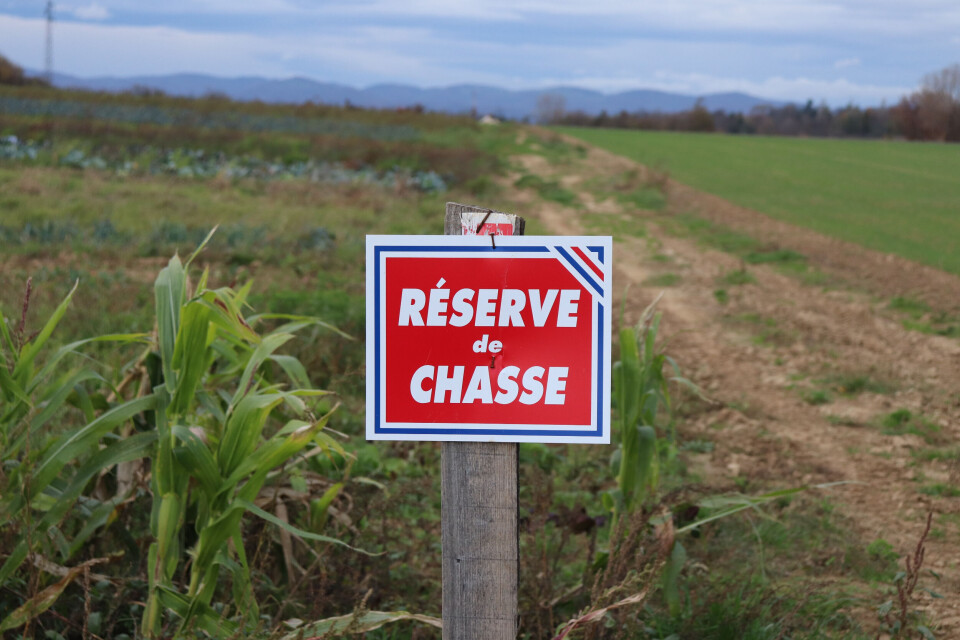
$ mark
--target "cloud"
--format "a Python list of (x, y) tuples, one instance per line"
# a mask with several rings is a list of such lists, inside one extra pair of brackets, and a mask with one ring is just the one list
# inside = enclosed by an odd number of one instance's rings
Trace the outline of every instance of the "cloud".
[(94, 2), (89, 5), (74, 8), (70, 10), (73, 14), (73, 15), (82, 20), (102, 21), (110, 18), (111, 14), (106, 8)]
[[(247, 35), (192, 32), (166, 27), (135, 27), (61, 21), (55, 24), (54, 51), (55, 71), (80, 76), (116, 75), (121, 76), (165, 74), (189, 71), (229, 76), (244, 73), (269, 76), (288, 76), (283, 67), (269, 59), (283, 43), (274, 43), (260, 37)], [(4, 33), (3, 52), (27, 68), (42, 69), (41, 61), (44, 21), (0, 15), (0, 33)]]
[[(616, 37), (581, 36), (581, 21), (563, 20), (568, 29), (576, 23), (576, 30), (557, 38), (557, 26), (523, 37), (517, 35), (528, 28), (478, 29), (472, 21), (457, 30), (437, 21), (393, 21), (346, 18), (318, 24), (297, 19), (297, 26), (270, 35), (254, 33), (258, 25), (245, 25), (251, 33), (223, 32), (212, 26), (202, 30), (175, 27), (60, 21), (55, 27), (55, 71), (86, 77), (108, 75), (154, 75), (188, 72), (234, 77), (244, 75), (275, 77), (304, 76), (356, 86), (390, 82), (432, 87), (474, 82), (519, 90), (567, 84), (607, 92), (647, 88), (697, 95), (737, 90), (776, 100), (825, 100), (831, 104), (892, 102), (913, 89), (903, 86), (921, 75), (913, 66), (883, 63), (893, 54), (863, 47), (854, 49), (834, 42), (798, 42), (777, 38), (741, 38), (715, 39), (687, 34), (620, 34)], [(3, 54), (32, 69), (42, 68), (43, 21), (0, 14), (0, 33), (4, 33)], [(873, 66), (857, 66), (858, 82), (836, 77), (830, 66), (842, 69), (855, 66), (844, 55), (855, 51)], [(119, 17), (118, 0), (101, 0)], [(226, 0), (204, 0), (201, 4), (212, 6)], [(537, 0), (515, 0), (520, 8)], [(940, 64), (939, 60), (920, 68), (921, 72)], [(440, 0), (413, 0), (422, 4)], [(287, 0), (270, 0), (289, 6)]]
[(850, 58), (846, 58), (838, 60), (834, 64), (834, 68), (841, 69), (858, 66), (861, 64), (861, 59), (854, 57)]

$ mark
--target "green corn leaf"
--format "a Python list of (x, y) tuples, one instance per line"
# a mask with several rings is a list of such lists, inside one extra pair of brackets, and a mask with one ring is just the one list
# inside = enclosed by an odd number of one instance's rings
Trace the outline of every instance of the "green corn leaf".
[(73, 405), (80, 409), (86, 422), (92, 422), (96, 417), (95, 410), (90, 395), (82, 385), (76, 385), (71, 388), (71, 392), (68, 398)]
[(250, 570), (242, 536), (238, 531), (233, 540), (233, 548), (236, 550), (238, 561), (234, 562), (223, 553), (220, 554), (219, 561), (231, 571), (233, 578), (233, 593), (235, 602), (239, 610), (243, 612), (247, 620), (257, 620), (260, 614), (250, 576)]
[(284, 636), (281, 640), (299, 640), (304, 638), (323, 637), (336, 637), (344, 633), (362, 633), (376, 630), (387, 624), (404, 621), (413, 621), (442, 630), (442, 619), (420, 614), (412, 614), (405, 611), (368, 611), (358, 613), (329, 618), (303, 625), (297, 625), (295, 630)]
[(189, 257), (184, 265), (184, 269), (188, 268), (193, 261), (206, 246), (209, 242), (217, 230), (220, 225), (215, 225), (210, 231), (204, 239)]
[(87, 344), (101, 342), (116, 342), (121, 344), (146, 341), (149, 334), (137, 333), (129, 334), (110, 334), (76, 341), (59, 348), (50, 358), (46, 359), (43, 367), (27, 388), (27, 392), (32, 393), (50, 376), (59, 370), (61, 360), (66, 356), (77, 353), (78, 348)]
[(35, 433), (44, 426), (56, 414), (75, 387), (89, 380), (98, 380), (107, 383), (96, 371), (85, 369), (66, 375), (51, 385), (52, 395), (42, 399), (43, 409), (30, 421), (29, 433)]
[(31, 496), (37, 494), (47, 487), (59, 474), (66, 465), (76, 458), (79, 453), (86, 450), (108, 432), (138, 414), (153, 409), (156, 404), (156, 397), (152, 395), (136, 399), (120, 405), (101, 415), (98, 419), (71, 433), (65, 434), (48, 450), (34, 472), (31, 482)]
[(336, 483), (327, 489), (319, 499), (312, 500), (310, 504), (310, 520), (314, 528), (321, 529), (325, 526), (329, 512), (329, 508), (333, 501), (339, 494), (343, 487), (343, 483)]
[(212, 321), (223, 328), (229, 333), (245, 341), (256, 344), (260, 342), (260, 337), (244, 319), (234, 293), (229, 289), (220, 289), (204, 291), (197, 301), (209, 307), (213, 312)]
[[(331, 415), (329, 413), (312, 425), (299, 421), (292, 421), (281, 431), (240, 462), (221, 486), (220, 493), (232, 490), (241, 480), (252, 473), (256, 473), (264, 478), (271, 469), (285, 462), (312, 441), (317, 440), (321, 430)], [(255, 497), (259, 489), (254, 480), (249, 480), (244, 488), (251, 491)], [(293, 432), (287, 433), (292, 425), (298, 425)]]
[[(11, 352), (12, 358), (16, 359), (18, 355), (16, 347), (11, 335), (7, 321), (1, 310), (0, 312), (0, 338), (1, 336), (7, 348)], [(0, 347), (0, 355), (4, 352)]]
[(635, 435), (632, 439), (633, 444), (632, 457), (627, 457), (628, 453), (625, 447), (624, 457), (621, 463), (620, 487), (625, 497), (627, 510), (631, 509), (642, 504), (645, 498), (648, 487), (652, 487), (655, 482), (657, 462), (657, 443), (656, 432), (651, 426), (634, 426)]
[(351, 546), (335, 538), (302, 530), (280, 519), (266, 511), (258, 507), (250, 501), (238, 498), (234, 504), (275, 525), (280, 527), (293, 534), (307, 539), (339, 545), (360, 553), (373, 557), (382, 555), (385, 552), (375, 553)]
[(260, 439), (265, 422), (271, 411), (284, 400), (281, 394), (273, 393), (269, 394), (254, 394), (243, 397), (229, 418), (217, 451), (217, 459), (221, 475), (229, 476), (238, 465), (254, 451)]
[(242, 307), (246, 305), (246, 301), (252, 289), (253, 283), (253, 279), (249, 279), (234, 293), (234, 300), (238, 307)]
[(272, 334), (263, 339), (254, 351), (249, 360), (240, 379), (239, 385), (230, 406), (235, 406), (247, 393), (249, 389), (254, 375), (262, 363), (275, 351), (294, 337), (291, 333), (279, 333)]
[(225, 619), (208, 606), (201, 603), (192, 603), (191, 599), (166, 586), (159, 585), (154, 589), (159, 602), (166, 608), (172, 611), (182, 619), (187, 618), (192, 605), (192, 613), (189, 617), (192, 624), (214, 638), (231, 637), (237, 637), (238, 627), (234, 622)]
[(321, 432), (317, 432), (313, 437), (313, 441), (325, 452), (333, 451), (345, 457), (348, 455), (341, 443), (325, 433)]
[(171, 395), (176, 389), (176, 379), (173, 366), (176, 338), (179, 332), (181, 308), (184, 301), (186, 286), (186, 274), (178, 257), (174, 256), (165, 268), (160, 271), (154, 285), (156, 306), (158, 340), (165, 385)]
[(263, 320), (280, 319), (289, 321), (273, 331), (278, 332), (293, 333), (307, 327), (316, 326), (331, 331), (342, 337), (353, 341), (355, 338), (342, 331), (335, 326), (320, 319), (315, 317), (290, 314), (268, 313), (251, 315), (248, 321), (252, 326)]
[(216, 495), (219, 488), (221, 479), (217, 465), (213, 455), (205, 443), (187, 427), (180, 425), (174, 425), (172, 429), (174, 436), (184, 445), (174, 449), (173, 454), (179, 463), (190, 475), (198, 480), (206, 494), (211, 498)]
[(18, 400), (28, 407), (32, 405), (29, 397), (25, 392), (20, 384), (13, 378), (3, 362), (0, 362), (0, 391), (7, 402), (11, 402)]
[(207, 392), (202, 388), (198, 388), (196, 395), (197, 401), (202, 408), (212, 416), (216, 423), (221, 424), (226, 420), (226, 415), (220, 405), (212, 395)]
[(36, 357), (63, 317), (72, 298), (79, 285), (78, 279), (69, 293), (53, 312), (40, 332), (35, 339), (25, 345), (20, 352), (12, 374), (14, 378), (20, 381), (21, 385), (25, 385), (26, 381), (25, 374), (32, 366)]
[[(95, 454), (80, 466), (66, 487), (60, 494), (53, 506), (49, 509), (35, 526), (35, 530), (42, 531), (59, 522), (74, 505), (76, 500), (93, 476), (120, 463), (140, 458), (148, 454), (156, 438), (156, 432), (142, 432), (115, 442)], [(24, 535), (0, 569), (0, 583), (4, 582), (25, 560), (29, 552)], [(3, 521), (7, 521), (13, 515), (3, 514)]]
[(206, 290), (209, 277), (209, 266), (205, 267), (197, 284), (195, 291), (200, 292)]
[(213, 337), (210, 330), (210, 310), (203, 305), (192, 303), (184, 307), (180, 329), (176, 343), (174, 355), (174, 366), (179, 372), (176, 390), (171, 401), (170, 410), (173, 415), (184, 415), (188, 411), (193, 400), (199, 383), (209, 367), (208, 347)]
[(240, 531), (239, 527), (244, 510), (235, 500), (214, 520), (203, 527), (193, 553), (193, 563), (191, 567), (191, 582), (190, 591), (192, 595), (203, 589), (205, 584), (209, 584), (209, 579), (201, 582), (200, 578), (208, 575), (216, 557), (228, 540)]
[(311, 387), (309, 377), (305, 368), (301, 362), (293, 356), (272, 354), (268, 359), (278, 364), (296, 386), (302, 389), (307, 389)]
[(640, 484), (641, 470), (639, 466), (639, 441), (640, 434), (638, 425), (624, 427), (622, 435), (621, 457), (618, 476), (618, 485), (622, 492), (628, 505), (632, 502), (632, 498), (637, 492)]
[(621, 356), (615, 376), (617, 404), (620, 421), (621, 433), (625, 432), (628, 427), (636, 424), (639, 416), (639, 399), (640, 365), (636, 334), (632, 327), (620, 330), (620, 346)]

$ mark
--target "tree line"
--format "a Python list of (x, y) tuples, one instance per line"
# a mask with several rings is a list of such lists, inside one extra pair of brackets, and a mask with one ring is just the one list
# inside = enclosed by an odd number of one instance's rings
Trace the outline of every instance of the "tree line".
[(547, 108), (538, 109), (541, 121), (552, 124), (666, 131), (719, 132), (734, 134), (783, 135), (792, 136), (885, 138), (898, 137), (914, 140), (960, 142), (960, 63), (923, 77), (919, 90), (903, 97), (896, 105), (863, 108), (853, 104), (833, 109), (823, 103), (815, 105), (811, 99), (803, 105), (759, 106), (746, 113), (708, 110), (700, 99), (691, 110), (674, 113), (650, 112), (629, 112), (590, 114), (580, 111), (564, 111), (554, 95)]

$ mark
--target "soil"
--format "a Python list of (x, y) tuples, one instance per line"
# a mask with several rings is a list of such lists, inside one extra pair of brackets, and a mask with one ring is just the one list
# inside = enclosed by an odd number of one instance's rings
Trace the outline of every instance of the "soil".
[[(712, 399), (679, 426), (682, 438), (714, 441), (713, 451), (695, 457), (698, 474), (714, 486), (744, 486), (768, 489), (841, 482), (847, 483), (820, 490), (849, 520), (865, 546), (879, 538), (889, 541), (901, 558), (912, 555), (925, 526), (927, 514), (933, 512), (933, 533), (927, 540), (924, 567), (940, 575), (939, 581), (925, 571), (919, 584), (945, 596), (939, 600), (917, 588), (910, 608), (925, 613), (937, 638), (960, 638), (960, 530), (960, 498), (921, 493), (923, 487), (960, 485), (960, 465), (956, 445), (960, 432), (960, 341), (904, 329), (903, 318), (887, 306), (898, 295), (923, 300), (936, 310), (953, 311), (960, 302), (960, 278), (898, 257), (882, 254), (778, 221), (674, 181), (664, 180), (668, 210), (657, 213), (630, 208), (585, 186), (631, 170), (651, 178), (644, 166), (589, 146), (584, 159), (552, 164), (539, 155), (514, 158), (523, 171), (556, 180), (578, 194), (580, 206), (575, 209), (537, 200), (528, 193), (517, 193), (526, 214), (536, 217), (554, 234), (577, 234), (596, 227), (589, 218), (599, 216), (642, 217), (647, 232), (643, 237), (620, 239), (615, 244), (615, 300), (626, 298), (626, 320), (633, 321), (663, 290), (661, 336), (683, 372)], [(766, 265), (747, 265), (752, 282), (730, 286), (720, 276), (745, 267), (737, 256), (708, 248), (695, 238), (669, 234), (671, 216), (686, 211), (750, 236), (770, 246), (799, 252), (835, 286), (827, 288)], [(901, 408), (926, 418), (926, 432), (891, 434), (882, 418)], [(870, 382), (868, 390), (845, 389), (856, 377)], [(651, 285), (666, 273), (679, 282), (669, 287)], [(927, 461), (924, 456), (952, 448), (946, 460)], [(870, 609), (858, 617), (877, 620)], [(508, 176), (503, 185), (509, 189), (516, 176)], [(819, 404), (808, 401), (820, 390)]]

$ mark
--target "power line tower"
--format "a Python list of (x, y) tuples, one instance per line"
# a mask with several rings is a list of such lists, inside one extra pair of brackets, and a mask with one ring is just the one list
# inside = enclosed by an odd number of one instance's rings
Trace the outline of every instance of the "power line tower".
[(45, 11), (46, 21), (46, 37), (45, 60), (45, 72), (46, 80), (52, 84), (53, 78), (53, 12), (53, 4), (52, 0), (48, 0)]

